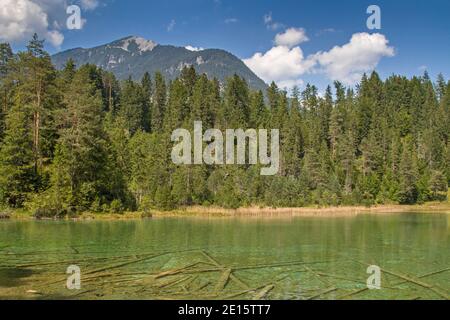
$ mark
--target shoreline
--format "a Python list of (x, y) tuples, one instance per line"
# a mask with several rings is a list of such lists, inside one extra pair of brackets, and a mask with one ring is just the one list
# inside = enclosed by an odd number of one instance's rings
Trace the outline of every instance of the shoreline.
[(228, 209), (217, 207), (206, 207), (198, 206), (182, 208), (170, 211), (161, 211), (155, 210), (150, 213), (136, 212), (126, 212), (122, 214), (104, 213), (92, 213), (86, 212), (73, 217), (65, 217), (61, 219), (37, 219), (28, 212), (16, 210), (8, 212), (8, 217), (0, 221), (11, 220), (17, 221), (24, 220), (55, 220), (88, 221), (92, 220), (105, 221), (136, 220), (141, 220), (155, 218), (166, 218), (170, 217), (177, 218), (189, 217), (210, 218), (269, 218), (292, 217), (321, 217), (325, 218), (342, 217), (351, 217), (361, 215), (367, 215), (371, 214), (384, 215), (404, 213), (437, 213), (450, 214), (450, 203), (446, 202), (440, 203), (435, 202), (419, 205), (379, 205), (370, 207), (358, 206), (326, 207), (277, 208), (263, 207), (249, 207), (234, 209)]

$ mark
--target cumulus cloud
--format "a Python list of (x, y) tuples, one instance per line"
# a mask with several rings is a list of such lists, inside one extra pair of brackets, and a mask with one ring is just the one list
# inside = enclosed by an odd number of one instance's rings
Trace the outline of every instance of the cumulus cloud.
[(81, 0), (81, 5), (83, 9), (88, 10), (95, 10), (100, 4), (98, 0)]
[(330, 79), (339, 80), (347, 84), (352, 84), (360, 80), (364, 72), (374, 70), (383, 57), (392, 57), (395, 53), (394, 48), (389, 46), (389, 42), (385, 36), (381, 34), (358, 33), (353, 35), (349, 43), (342, 46), (336, 46), (329, 51), (316, 53), (311, 59), (315, 60), (320, 65), (319, 72), (324, 72)]
[(201, 47), (196, 47), (189, 45), (185, 47), (186, 50), (187, 48), (187, 50), (196, 52), (198, 51), (202, 51), (205, 49)]
[(286, 46), (275, 46), (265, 53), (256, 53), (253, 57), (244, 60), (244, 63), (262, 79), (267, 82), (275, 81), (278, 85), (284, 84), (298, 82), (300, 76), (305, 73), (313, 66), (314, 62), (305, 59), (302, 49), (300, 47), (290, 48)]
[(351, 85), (359, 81), (363, 73), (373, 71), (383, 57), (392, 57), (395, 53), (394, 48), (389, 46), (389, 42), (383, 34), (355, 33), (348, 43), (341, 46), (336, 46), (328, 51), (320, 51), (306, 57), (299, 44), (308, 40), (306, 33), (303, 29), (291, 28), (275, 37), (275, 46), (265, 53), (257, 53), (248, 59), (244, 59), (244, 63), (262, 79), (267, 82), (275, 81), (282, 88), (290, 88), (294, 85), (299, 85), (303, 83), (301, 77), (306, 74), (323, 74), (332, 80), (338, 80), (346, 84)]
[[(67, 16), (66, 11), (69, 1), (65, 0), (0, 0), (0, 41), (4, 41), (19, 44), (25, 44), (31, 37), (35, 33), (55, 47), (59, 47), (64, 42), (63, 28), (65, 28)], [(81, 5), (82, 9), (87, 10), (95, 10), (100, 4), (99, 0), (80, 0), (72, 3)]]
[(42, 37), (49, 41), (53, 45), (57, 47), (61, 45), (64, 39), (64, 36), (50, 24), (48, 15), (43, 6), (38, 2), (34, 2), (30, 0), (0, 0), (0, 40), (15, 43), (20, 43), (31, 38), (32, 34), (37, 33)]
[(285, 32), (277, 34), (275, 38), (275, 44), (278, 46), (286, 46), (291, 48), (309, 40), (304, 29), (302, 28), (290, 28), (285, 31)]

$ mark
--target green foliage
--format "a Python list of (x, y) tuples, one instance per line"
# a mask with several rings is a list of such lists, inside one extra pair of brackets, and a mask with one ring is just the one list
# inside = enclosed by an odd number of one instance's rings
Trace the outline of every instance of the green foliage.
[(62, 205), (66, 205), (78, 208), (78, 210), (86, 210), (90, 208), (97, 196), (108, 198), (110, 191), (107, 187), (110, 174), (108, 170), (108, 156), (107, 152), (108, 138), (103, 130), (102, 117), (102, 101), (100, 91), (96, 89), (95, 84), (91, 79), (88, 70), (82, 68), (75, 76), (65, 94), (65, 110), (59, 114), (59, 137), (52, 166), (51, 180), (55, 195)]
[(16, 104), (9, 112), (6, 119), (6, 127), (5, 136), (0, 149), (0, 201), (13, 207), (20, 207), (27, 199), (27, 195), (33, 191), (37, 177), (34, 165), (34, 159), (32, 149), (32, 143), (27, 116), (27, 110), (21, 104)]
[[(26, 51), (13, 55), (8, 45), (0, 44), (0, 96), (3, 100), (0, 116), (0, 206), (24, 207), (41, 217), (57, 217), (84, 211), (122, 213), (127, 210), (150, 212), (154, 209), (166, 210), (193, 205), (215, 205), (231, 208), (253, 205), (279, 207), (393, 204), (411, 204), (446, 199), (450, 175), (450, 86), (441, 75), (434, 86), (427, 75), (410, 79), (394, 75), (383, 81), (376, 73), (364, 77), (355, 91), (336, 81), (334, 91), (328, 87), (323, 98), (319, 96), (317, 88), (308, 84), (301, 93), (296, 87), (290, 96), (272, 83), (266, 93), (251, 90), (244, 79), (236, 75), (228, 79), (224, 87), (218, 81), (196, 73), (193, 67), (183, 69), (179, 78), (167, 83), (160, 72), (151, 77), (147, 72), (139, 83), (130, 79), (119, 84), (112, 74), (91, 65), (77, 66), (70, 60), (62, 71), (56, 73), (40, 40), (35, 36)], [(260, 176), (260, 166), (213, 166), (203, 165), (175, 166), (171, 159), (172, 144), (170, 137), (173, 130), (182, 127), (191, 130), (194, 121), (202, 121), (204, 128), (242, 128), (281, 129), (281, 161), (279, 175), (270, 177)]]
[(124, 211), (125, 210), (123, 206), (121, 201), (119, 199), (115, 199), (111, 202), (110, 207), (110, 212), (116, 214), (122, 214)]

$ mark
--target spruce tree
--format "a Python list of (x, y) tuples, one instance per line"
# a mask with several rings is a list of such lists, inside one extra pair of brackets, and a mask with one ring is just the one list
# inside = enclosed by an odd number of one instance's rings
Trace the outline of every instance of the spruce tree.
[(0, 43), (0, 142), (2, 141), (5, 128), (5, 120), (9, 107), (11, 103), (11, 89), (12, 85), (9, 76), (11, 70), (10, 62), (13, 58), (13, 53), (11, 48), (8, 43)]
[(143, 90), (141, 86), (130, 79), (128, 79), (123, 83), (120, 99), (120, 105), (118, 115), (118, 117), (122, 118), (125, 124), (125, 129), (132, 135), (139, 130), (144, 130), (148, 127), (147, 122), (147, 104)]
[(12, 74), (11, 76), (18, 82), (15, 91), (16, 98), (26, 105), (30, 107), (30, 120), (31, 124), (29, 127), (32, 132), (33, 141), (32, 148), (34, 159), (34, 165), (36, 173), (42, 173), (43, 166), (51, 159), (55, 135), (52, 116), (52, 112), (59, 104), (55, 80), (56, 72), (49, 55), (44, 49), (44, 41), (39, 39), (36, 33), (27, 46), (27, 51), (19, 53), (17, 61), (14, 61)]
[(419, 196), (418, 192), (417, 183), (419, 179), (419, 174), (417, 165), (416, 150), (413, 141), (412, 136), (407, 136), (404, 140), (402, 144), (403, 149), (401, 158), (400, 162), (399, 175), (400, 184), (399, 189), (399, 199), (400, 203), (405, 204), (411, 204), (415, 203)]
[(59, 136), (52, 171), (52, 187), (59, 206), (69, 208), (77, 208), (87, 210), (96, 198), (102, 198), (112, 201), (112, 194), (108, 187), (108, 183), (110, 178), (107, 149), (108, 144), (106, 134), (103, 129), (102, 120), (102, 111), (103, 107), (101, 91), (96, 88), (96, 83), (92, 80), (88, 69), (80, 69), (76, 74), (65, 95), (64, 100), (66, 108), (59, 116)]
[(163, 124), (165, 115), (166, 105), (167, 96), (165, 79), (163, 77), (161, 73), (157, 72), (155, 75), (155, 84), (152, 101), (151, 122), (151, 128), (152, 132), (161, 132), (163, 128)]
[(14, 105), (7, 115), (6, 122), (6, 129), (4, 139), (0, 149), (0, 202), (16, 208), (21, 207), (28, 198), (31, 192), (35, 191), (36, 175), (34, 168), (34, 156), (32, 150), (32, 137), (29, 129), (28, 112), (27, 108), (23, 104), (19, 103)]

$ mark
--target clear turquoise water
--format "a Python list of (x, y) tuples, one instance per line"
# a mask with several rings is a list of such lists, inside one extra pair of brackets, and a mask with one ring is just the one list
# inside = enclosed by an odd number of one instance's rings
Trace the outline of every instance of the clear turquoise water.
[[(369, 215), (341, 218), (309, 218), (231, 219), (177, 218), (108, 222), (72, 222), (10, 221), (0, 222), (0, 299), (248, 299), (256, 298), (283, 299), (444, 299), (450, 295), (450, 216), (445, 214), (409, 214)], [(368, 265), (378, 265), (382, 270), (382, 290), (365, 290)], [(81, 270), (81, 290), (67, 290), (66, 285), (66, 270), (69, 265), (78, 265)], [(189, 267), (177, 274), (161, 276), (161, 272)]]

